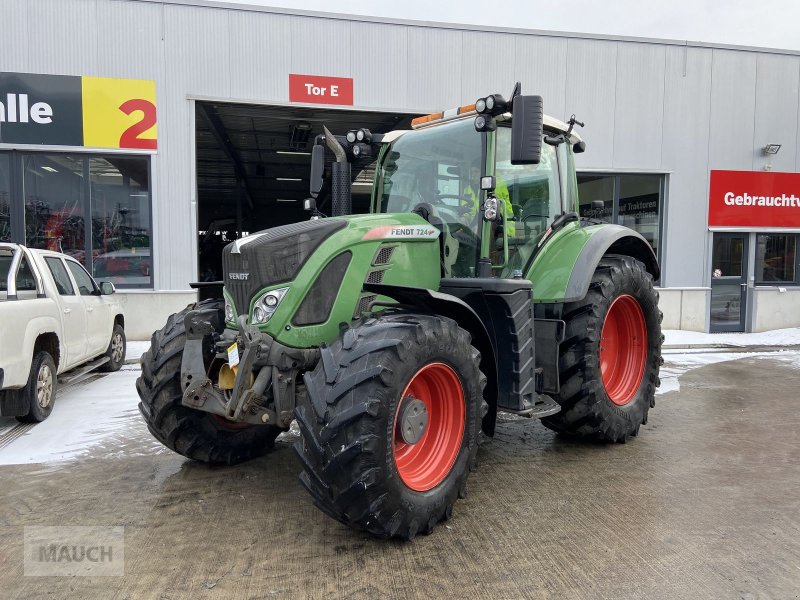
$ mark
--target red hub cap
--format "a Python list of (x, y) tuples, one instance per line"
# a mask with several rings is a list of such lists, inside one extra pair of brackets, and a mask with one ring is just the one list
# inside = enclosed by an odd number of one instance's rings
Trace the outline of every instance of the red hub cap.
[(614, 404), (622, 406), (630, 402), (636, 394), (643, 377), (647, 355), (647, 337), (646, 324), (643, 312), (637, 300), (629, 295), (621, 295), (614, 300), (609, 308), (602, 328), (600, 346), (600, 366), (603, 385), (610, 399)]
[[(460, 449), (465, 423), (465, 403), (463, 387), (454, 369), (442, 363), (431, 363), (421, 368), (411, 379), (401, 395), (393, 425), (393, 454), (396, 467), (403, 483), (413, 490), (422, 492), (432, 489), (444, 480), (454, 464)], [(402, 432), (403, 423), (408, 424), (409, 420), (424, 428), (422, 433), (411, 434)], [(403, 419), (400, 412), (408, 406), (412, 407), (413, 414)], [(419, 418), (419, 403), (414, 400), (423, 402), (426, 415)], [(419, 440), (414, 443), (406, 442), (415, 439)]]

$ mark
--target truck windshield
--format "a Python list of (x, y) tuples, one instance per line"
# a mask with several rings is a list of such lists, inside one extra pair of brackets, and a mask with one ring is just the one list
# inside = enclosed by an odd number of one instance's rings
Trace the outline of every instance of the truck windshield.
[(479, 252), (479, 220), (480, 175), (483, 163), (483, 136), (475, 131), (473, 119), (465, 119), (407, 133), (393, 142), (386, 152), (379, 174), (379, 210), (384, 213), (409, 212), (422, 205), (445, 224), (444, 234), (448, 247), (445, 259), (446, 272), (451, 276), (466, 277), (473, 275)]

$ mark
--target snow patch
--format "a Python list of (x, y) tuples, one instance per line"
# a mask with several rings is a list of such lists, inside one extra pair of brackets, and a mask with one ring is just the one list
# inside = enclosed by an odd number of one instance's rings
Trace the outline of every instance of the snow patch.
[(663, 330), (665, 338), (664, 344), (668, 346), (690, 346), (703, 345), (708, 346), (723, 345), (743, 347), (748, 346), (787, 346), (800, 345), (800, 328), (789, 328), (757, 333), (706, 333), (678, 330)]
[(680, 390), (679, 377), (691, 370), (713, 364), (753, 357), (778, 359), (800, 367), (800, 352), (795, 351), (765, 352), (723, 352), (703, 349), (694, 351), (688, 350), (679, 352), (666, 350), (662, 352), (665, 361), (660, 370), (661, 385), (657, 391), (657, 395)]
[[(80, 459), (90, 454), (106, 457), (122, 455), (128, 456), (150, 454), (161, 451), (164, 447), (148, 433), (138, 410), (138, 397), (135, 391), (135, 381), (140, 371), (133, 369), (125, 369), (92, 381), (65, 388), (59, 392), (52, 412), (48, 419), (34, 426), (22, 436), (0, 450), (0, 465), (56, 462)], [(2, 429), (13, 426), (14, 421), (2, 419), (0, 425)]]

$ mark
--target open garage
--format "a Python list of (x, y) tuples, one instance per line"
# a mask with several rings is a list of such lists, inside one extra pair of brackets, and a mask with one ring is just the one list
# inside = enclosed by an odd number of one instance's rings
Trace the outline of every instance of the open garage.
[[(413, 115), (399, 113), (284, 106), (270, 106), (197, 101), (195, 105), (198, 238), (198, 276), (201, 281), (221, 280), (222, 247), (228, 242), (253, 232), (306, 219), (302, 201), (309, 196), (309, 181), (311, 150), (316, 136), (322, 134), (324, 126), (337, 134), (364, 128), (376, 133), (383, 133), (399, 128), (407, 128)], [(375, 157), (354, 162), (352, 170), (354, 212), (368, 212)], [(329, 201), (322, 197), (318, 209), (329, 215)]]

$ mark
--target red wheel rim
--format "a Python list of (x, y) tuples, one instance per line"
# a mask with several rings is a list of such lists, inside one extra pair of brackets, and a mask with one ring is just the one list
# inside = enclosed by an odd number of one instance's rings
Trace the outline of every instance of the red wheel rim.
[(609, 308), (602, 328), (600, 346), (600, 366), (603, 385), (610, 400), (615, 404), (621, 406), (630, 402), (636, 394), (643, 377), (647, 355), (647, 334), (644, 314), (637, 300), (629, 295), (621, 295), (614, 300)]
[[(403, 483), (413, 490), (422, 492), (434, 488), (446, 478), (457, 458), (463, 435), (465, 420), (465, 402), (463, 388), (458, 377), (452, 368), (442, 363), (430, 363), (415, 373), (401, 395), (393, 426), (393, 454), (396, 467)], [(427, 427), (417, 443), (409, 444), (404, 441), (398, 426), (398, 417), (403, 399), (410, 396), (424, 402), (428, 415)]]

